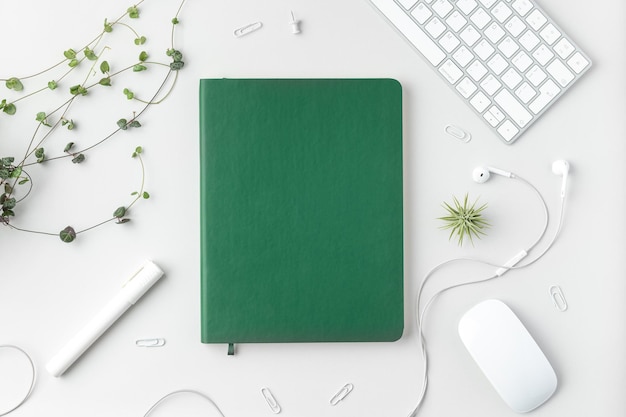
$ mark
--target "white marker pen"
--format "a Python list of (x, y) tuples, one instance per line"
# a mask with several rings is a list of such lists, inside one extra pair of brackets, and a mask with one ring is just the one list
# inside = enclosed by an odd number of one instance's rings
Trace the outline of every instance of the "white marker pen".
[(129, 279), (118, 294), (76, 335), (49, 361), (46, 367), (49, 373), (55, 377), (59, 377), (129, 308), (134, 304), (163, 276), (164, 272), (151, 261), (146, 261), (142, 267)]

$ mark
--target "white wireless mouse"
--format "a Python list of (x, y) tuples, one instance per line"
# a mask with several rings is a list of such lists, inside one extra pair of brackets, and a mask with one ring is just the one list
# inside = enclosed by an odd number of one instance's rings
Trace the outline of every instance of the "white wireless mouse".
[(526, 413), (538, 407), (551, 397), (557, 386), (557, 377), (546, 357), (525, 327), (509, 307), (500, 300), (491, 299), (481, 302), (464, 314), (459, 323), (458, 330), (462, 341), (473, 358), (505, 403), (518, 413)]

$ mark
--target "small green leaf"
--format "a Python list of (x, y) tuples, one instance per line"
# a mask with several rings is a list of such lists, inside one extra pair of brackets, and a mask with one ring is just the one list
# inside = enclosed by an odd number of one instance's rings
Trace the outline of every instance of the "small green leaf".
[(76, 67), (79, 63), (80, 62), (76, 59), (72, 59), (68, 64), (68, 66), (72, 68)]
[(8, 89), (11, 89), (15, 91), (21, 91), (24, 89), (23, 85), (19, 79), (15, 77), (6, 80), (5, 84)]
[(127, 123), (128, 123), (126, 119), (122, 118), (117, 121), (117, 126), (123, 130), (126, 130), (127, 128)]
[(10, 178), (18, 178), (21, 176), (22, 172), (22, 168), (21, 167), (17, 167), (11, 171)]
[(132, 100), (134, 97), (134, 93), (130, 90), (128, 88), (124, 88), (123, 93), (124, 94), (125, 94), (128, 100)]
[(29, 180), (28, 178), (24, 178), (17, 183), (20, 185), (22, 185), (28, 182)]
[(51, 90), (55, 90), (58, 86), (57, 82), (53, 80), (53, 81), (48, 82), (48, 88)]
[(112, 32), (112, 25), (110, 22), (109, 24), (107, 20), (105, 17), (104, 24), (104, 32), (108, 33)]
[(147, 70), (147, 67), (145, 65), (139, 64), (135, 64), (133, 67), (133, 71), (135, 72), (139, 72)]
[(94, 52), (94, 51), (87, 47), (84, 50), (84, 54), (86, 58), (92, 61), (94, 61), (98, 59), (97, 55)]
[(141, 36), (141, 37), (135, 39), (134, 41), (135, 45), (141, 45), (145, 44), (146, 40), (147, 40), (145, 36)]
[(3, 209), (2, 217), (14, 216), (15, 214), (13, 210), (7, 209)]
[(76, 232), (75, 231), (71, 226), (68, 226), (62, 230), (59, 234), (60, 239), (64, 242), (66, 243), (70, 243), (75, 240), (76, 236)]
[(70, 92), (72, 95), (76, 95), (80, 94), (84, 96), (87, 95), (88, 91), (84, 86), (80, 85), (75, 85), (71, 87), (70, 88)]
[(12, 103), (8, 103), (2, 108), (3, 112), (9, 115), (14, 115), (16, 112), (16, 106)]
[(71, 48), (65, 51), (64, 52), (64, 56), (68, 59), (72, 60), (76, 58), (76, 52)]
[(182, 61), (175, 61), (170, 63), (170, 67), (173, 71), (177, 71), (183, 68), (184, 66), (184, 62)]
[(124, 206), (120, 206), (114, 211), (113, 216), (114, 217), (118, 218), (118, 219), (123, 217), (126, 213), (126, 209)]
[(100, 65), (100, 69), (102, 73), (106, 73), (110, 71), (110, 67), (108, 62), (107, 61), (103, 61)]
[(136, 190), (135, 192), (133, 192), (132, 191), (131, 196), (135, 196), (139, 194)]
[(146, 51), (142, 51), (139, 56), (139, 60), (142, 62), (146, 61), (148, 59), (148, 55)]
[(46, 116), (45, 112), (38, 112), (36, 116), (36, 121), (42, 122), (45, 121), (46, 117)]
[(72, 163), (78, 164), (83, 162), (85, 159), (85, 158), (84, 154), (81, 153), (77, 155), (72, 159)]
[(144, 191), (142, 195), (142, 196), (144, 199), (148, 199), (150, 198), (150, 194), (148, 192)]
[(14, 198), (7, 198), (3, 203), (2, 205), (3, 209), (8, 209), (10, 210), (15, 208), (16, 204), (16, 199)]
[(139, 10), (136, 6), (132, 6), (127, 9), (127, 10), (129, 17), (134, 19), (139, 18)]
[(45, 151), (43, 147), (42, 147), (35, 149), (35, 157), (38, 158), (43, 158), (45, 155)]
[(99, 82), (100, 85), (107, 86), (111, 86), (111, 81), (110, 77), (104, 77), (106, 78), (102, 78)]
[(179, 19), (175, 17), (171, 20), (171, 22), (174, 26), (175, 25), (179, 23)]
[(68, 120), (67, 119), (63, 119), (61, 123), (63, 126), (67, 126), (68, 131), (69, 130), (73, 130), (75, 126), (75, 124), (72, 119)]
[(131, 219), (125, 218), (121, 219), (117, 219), (119, 220), (115, 223), (118, 224), (123, 224), (131, 221)]
[(0, 170), (0, 179), (5, 180), (8, 178), (9, 178), (10, 173), (8, 169), (4, 168), (3, 168), (1, 169)]
[(143, 148), (141, 146), (137, 146), (139, 147), (136, 147), (135, 151), (137, 154), (141, 154), (143, 152)]
[(128, 125), (130, 127), (137, 128), (141, 127), (141, 126), (140, 122), (136, 120), (132, 120)]
[(64, 151), (65, 153), (66, 151), (66, 153), (70, 151), (74, 145), (74, 142), (70, 142), (65, 146)]

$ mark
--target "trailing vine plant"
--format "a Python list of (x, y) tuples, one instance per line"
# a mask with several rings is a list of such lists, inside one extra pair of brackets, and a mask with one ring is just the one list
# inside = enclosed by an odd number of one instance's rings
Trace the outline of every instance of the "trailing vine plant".
[[(135, 31), (130, 22), (140, 18), (140, 5), (146, 0), (141, 0), (115, 20), (105, 19), (102, 27), (96, 37), (79, 49), (68, 48), (62, 52), (63, 59), (44, 70), (28, 76), (0, 78), (0, 84), (4, 84), (10, 97), (3, 98), (0, 90), (0, 117), (13, 118), (27, 100), (35, 100), (46, 92), (62, 89), (66, 90), (61, 103), (52, 105), (47, 111), (39, 111), (34, 116), (35, 127), (24, 152), (18, 156), (3, 156), (0, 152), (0, 224), (14, 230), (45, 235), (58, 236), (64, 242), (73, 242), (79, 234), (111, 222), (124, 224), (131, 220), (127, 216), (130, 209), (138, 202), (151, 197), (144, 188), (145, 169), (142, 157), (143, 149), (140, 145), (134, 149), (131, 156), (139, 161), (141, 169), (141, 184), (138, 190), (131, 193), (130, 203), (120, 206), (113, 211), (111, 216), (92, 225), (78, 230), (69, 224), (59, 232), (34, 230), (17, 226), (13, 220), (19, 215), (19, 210), (33, 190), (33, 175), (28, 171), (36, 165), (48, 165), (63, 160), (69, 160), (74, 164), (81, 164), (92, 151), (121, 132), (141, 128), (140, 118), (148, 108), (165, 100), (174, 88), (179, 72), (184, 66), (183, 55), (174, 45), (175, 31), (184, 0), (180, 4), (171, 22), (170, 46), (164, 51), (167, 62), (153, 61), (143, 47), (149, 39)], [(84, 97), (94, 94), (97, 89), (115, 88), (117, 79), (124, 73), (141, 73), (157, 67), (165, 68), (165, 75), (155, 92), (147, 99), (140, 98), (127, 85), (120, 89), (119, 95), (140, 104), (140, 109), (111, 122), (111, 130), (91, 144), (81, 147), (71, 140), (55, 153), (48, 146), (54, 133), (79, 130), (80, 121), (72, 118), (71, 108), (76, 106)], [(132, 35), (132, 42), (138, 51), (136, 61), (116, 67), (116, 63), (107, 58), (110, 54), (109, 47), (103, 44), (109, 34), (119, 28), (127, 28)], [(83, 81), (77, 83), (68, 83), (71, 75)], [(41, 80), (54, 74), (59, 76), (46, 82)], [(27, 90), (30, 85), (38, 82), (44, 84)]]

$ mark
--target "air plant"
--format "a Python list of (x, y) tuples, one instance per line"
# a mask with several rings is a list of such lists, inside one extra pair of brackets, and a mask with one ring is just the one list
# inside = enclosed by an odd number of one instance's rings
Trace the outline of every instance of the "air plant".
[(457, 198), (453, 196), (453, 204), (451, 205), (446, 202), (442, 205), (448, 213), (443, 217), (438, 218), (446, 223), (440, 228), (445, 229), (450, 229), (449, 239), (451, 240), (454, 235), (458, 240), (459, 246), (462, 246), (466, 238), (474, 245), (474, 237), (479, 238), (483, 235), (487, 234), (483, 231), (491, 225), (483, 218), (483, 212), (487, 206), (486, 203), (476, 208), (478, 198), (470, 205), (468, 194), (466, 194), (462, 204)]

